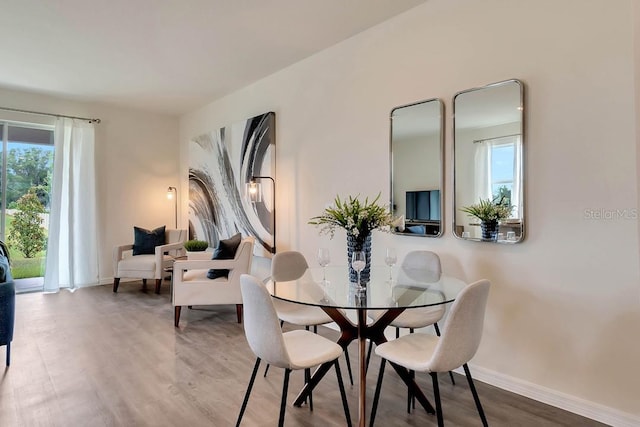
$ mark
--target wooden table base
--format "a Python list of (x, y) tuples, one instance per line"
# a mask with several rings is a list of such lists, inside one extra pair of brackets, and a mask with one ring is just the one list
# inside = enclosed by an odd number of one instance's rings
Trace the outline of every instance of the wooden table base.
[[(367, 338), (377, 345), (387, 342), (384, 331), (389, 324), (404, 311), (404, 308), (395, 308), (389, 309), (377, 320), (373, 324), (367, 325), (367, 309), (357, 309), (358, 319), (357, 324), (353, 324), (338, 308), (321, 307), (341, 329), (341, 335), (337, 343), (345, 349), (354, 339), (358, 339), (359, 369), (359, 426), (364, 427), (366, 423), (366, 342)], [(435, 410), (418, 386), (408, 370), (398, 365), (391, 363), (391, 365), (411, 391), (412, 395), (416, 398), (428, 413), (435, 414)], [(294, 406), (302, 406), (307, 396), (315, 387), (334, 364), (326, 363), (318, 367), (301, 391), (294, 402)]]

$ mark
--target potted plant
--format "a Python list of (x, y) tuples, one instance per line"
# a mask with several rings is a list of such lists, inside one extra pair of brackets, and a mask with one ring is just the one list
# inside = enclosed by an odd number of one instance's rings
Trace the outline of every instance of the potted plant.
[(209, 246), (208, 242), (196, 239), (192, 239), (185, 242), (184, 247), (187, 252), (187, 257), (190, 259), (209, 259), (212, 257), (209, 255), (203, 257), (204, 254), (198, 254), (207, 250), (208, 246)]
[(479, 219), (482, 232), (482, 240), (496, 240), (498, 228), (498, 222), (509, 217), (513, 209), (513, 207), (506, 198), (503, 196), (492, 200), (480, 198), (478, 203), (460, 208), (462, 212), (466, 213), (470, 216)]

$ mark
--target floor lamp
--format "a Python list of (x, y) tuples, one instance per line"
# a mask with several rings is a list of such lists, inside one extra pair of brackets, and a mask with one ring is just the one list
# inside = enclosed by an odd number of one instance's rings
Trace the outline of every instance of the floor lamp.
[(263, 179), (268, 179), (272, 181), (273, 187), (272, 199), (273, 205), (273, 245), (271, 251), (272, 253), (276, 253), (276, 217), (275, 200), (276, 186), (275, 181), (272, 177), (268, 176), (252, 176), (250, 181), (246, 185), (247, 187), (246, 192), (248, 199), (251, 203), (257, 203), (262, 202), (263, 198), (262, 191), (262, 185), (256, 181)]
[(174, 201), (175, 217), (175, 229), (179, 228), (178, 227), (177, 208), (177, 203), (178, 195), (177, 188), (175, 187), (169, 186), (167, 192), (167, 197), (169, 200), (173, 199)]

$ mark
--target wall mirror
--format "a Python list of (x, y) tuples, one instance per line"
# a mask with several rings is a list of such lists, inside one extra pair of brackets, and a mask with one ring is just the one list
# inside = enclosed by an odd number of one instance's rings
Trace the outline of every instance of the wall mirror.
[[(519, 80), (509, 80), (460, 92), (455, 95), (453, 100), (454, 120), (454, 218), (453, 231), (457, 237), (471, 240), (510, 244), (521, 242), (524, 238), (524, 215), (525, 211), (523, 162), (524, 140), (524, 85)], [(464, 212), (463, 209), (478, 204), (482, 201), (491, 204), (490, 209), (497, 205), (508, 206), (502, 212), (504, 217), (496, 221), (482, 221), (477, 217)]]
[(392, 212), (398, 220), (393, 228), (392, 232), (405, 235), (429, 237), (438, 237), (442, 235), (443, 228), (442, 224), (443, 212), (442, 202), (443, 188), (443, 104), (439, 98), (393, 108), (390, 115), (391, 127), (390, 133), (391, 189), (391, 200)]

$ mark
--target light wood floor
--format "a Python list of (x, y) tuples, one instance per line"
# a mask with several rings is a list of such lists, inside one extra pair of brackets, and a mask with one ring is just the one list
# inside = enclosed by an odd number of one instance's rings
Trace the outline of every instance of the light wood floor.
[[(0, 347), (0, 426), (234, 426), (255, 359), (244, 338), (242, 326), (236, 322), (235, 306), (209, 307), (205, 309), (183, 310), (180, 329), (173, 328), (173, 311), (166, 282), (160, 295), (142, 292), (140, 282), (121, 283), (119, 294), (113, 294), (109, 285), (56, 294), (22, 294), (17, 296), (16, 323), (11, 366), (3, 371), (4, 347)], [(594, 421), (476, 382), (490, 426), (602, 426)], [(333, 370), (321, 383), (314, 394), (314, 410), (292, 407), (292, 402), (303, 381), (301, 372), (292, 373), (285, 426), (345, 426), (345, 421)], [(391, 368), (387, 367), (376, 426), (436, 426), (436, 418), (419, 409), (408, 415), (405, 408), (405, 389)], [(272, 369), (266, 379), (258, 376), (242, 426), (275, 426), (277, 422), (283, 370)], [(481, 426), (465, 378), (457, 375), (454, 387), (446, 376), (441, 379), (445, 421), (448, 426)], [(341, 357), (353, 422), (357, 421), (357, 387), (349, 386), (344, 361)], [(370, 409), (379, 363), (374, 356), (369, 372), (367, 395)], [(430, 378), (424, 375), (418, 381), (428, 398), (432, 397)], [(319, 333), (337, 340), (337, 332), (321, 327)], [(355, 373), (357, 348), (354, 344), (350, 350)]]

